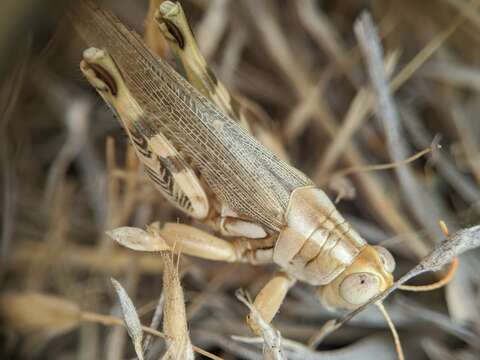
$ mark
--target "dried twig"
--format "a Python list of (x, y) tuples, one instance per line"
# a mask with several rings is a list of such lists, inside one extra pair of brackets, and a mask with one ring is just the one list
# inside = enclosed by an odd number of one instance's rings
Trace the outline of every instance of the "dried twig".
[(189, 360), (194, 358), (192, 344), (191, 344), (187, 326), (187, 321), (183, 291), (181, 287), (177, 266), (174, 265), (172, 252), (163, 252), (162, 257), (165, 267), (163, 279), (165, 299), (164, 310), (164, 322), (163, 327), (164, 333), (168, 336), (166, 340), (167, 344), (167, 351), (163, 358), (165, 360), (184, 359)]
[[(384, 71), (382, 50), (379, 38), (372, 20), (369, 14), (363, 13), (355, 26), (355, 31), (360, 43), (360, 46), (366, 58), (370, 77), (377, 99), (377, 112), (379, 117), (382, 121), (385, 129), (388, 147), (390, 153), (394, 161), (400, 161), (407, 157), (407, 151), (402, 132), (401, 125), (396, 106), (391, 95), (391, 91), (388, 85), (388, 81)], [(438, 219), (445, 218), (445, 214), (440, 214), (438, 207), (433, 204), (430, 197), (426, 195), (426, 191), (415, 178), (408, 166), (394, 168), (404, 194), (408, 198), (407, 203), (416, 217), (424, 226), (432, 239), (436, 238), (441, 235), (437, 225)]]

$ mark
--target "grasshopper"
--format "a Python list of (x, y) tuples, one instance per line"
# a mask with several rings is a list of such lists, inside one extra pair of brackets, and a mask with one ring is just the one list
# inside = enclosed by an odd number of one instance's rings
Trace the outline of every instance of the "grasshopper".
[[(212, 233), (184, 224), (166, 223), (157, 230), (170, 249), (190, 255), (212, 260), (258, 264), (276, 263), (281, 271), (268, 282), (255, 298), (254, 305), (267, 323), (273, 319), (289, 289), (298, 280), (316, 287), (319, 300), (329, 309), (355, 309), (392, 285), (395, 262), (391, 254), (383, 247), (369, 245), (340, 214), (326, 194), (303, 173), (282, 160), (250, 134), (248, 124), (234, 120), (226, 90), (217, 100), (205, 97), (213, 90), (199, 81), (198, 90), (177, 73), (169, 64), (151, 53), (138, 35), (128, 29), (113, 15), (90, 1), (82, 1), (73, 12), (74, 25), (90, 47), (84, 51), (80, 67), (82, 72), (120, 121), (147, 173), (160, 193), (172, 204), (193, 218), (210, 226)], [(185, 44), (185, 30), (168, 20), (176, 4), (166, 1), (157, 16), (161, 27), (180, 48)], [(246, 318), (253, 331), (257, 330), (252, 318)], [(211, 101), (224, 103), (224, 107), (214, 105)], [(207, 83), (214, 79), (210, 74)]]

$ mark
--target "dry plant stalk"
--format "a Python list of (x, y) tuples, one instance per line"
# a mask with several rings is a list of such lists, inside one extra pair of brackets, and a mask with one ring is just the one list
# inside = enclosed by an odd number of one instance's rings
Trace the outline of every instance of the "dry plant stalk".
[(188, 331), (184, 296), (180, 281), (178, 270), (178, 263), (174, 264), (172, 253), (163, 252), (162, 257), (165, 269), (163, 278), (165, 302), (164, 306), (163, 325), (163, 331), (166, 336), (167, 350), (163, 359), (168, 360), (182, 359), (189, 360), (194, 359), (194, 354)]

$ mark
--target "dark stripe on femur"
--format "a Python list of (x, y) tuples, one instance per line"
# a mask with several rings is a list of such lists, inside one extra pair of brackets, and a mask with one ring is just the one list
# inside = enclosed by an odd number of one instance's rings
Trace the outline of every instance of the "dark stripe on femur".
[(130, 126), (129, 131), (130, 132), (132, 141), (136, 149), (145, 157), (149, 158), (152, 156), (152, 152), (150, 149), (148, 140), (139, 132), (137, 130), (134, 126)]
[(116, 96), (118, 92), (118, 87), (115, 80), (114, 79), (107, 70), (106, 70), (101, 66), (97, 64), (91, 63), (87, 63), (88, 65), (93, 71), (97, 77), (101, 80), (108, 86), (110, 93), (114, 96)]
[(216, 87), (218, 84), (218, 80), (216, 76), (211, 70), (211, 69), (207, 67), (206, 71), (207, 71), (208, 76), (210, 77)]
[(167, 157), (160, 157), (162, 164), (168, 168), (172, 174), (176, 174), (186, 169), (185, 164), (183, 163), (181, 158), (177, 156), (169, 156)]
[(164, 192), (171, 197), (172, 196), (171, 189), (172, 188), (171, 181), (172, 179), (167, 178), (166, 180), (164, 174), (160, 174), (160, 177), (156, 171), (147, 166), (146, 165), (145, 170), (146, 172), (154, 183), (156, 183), (162, 190)]
[(151, 120), (147, 116), (143, 115), (145, 116), (140, 116), (134, 123), (134, 125), (138, 132), (148, 139), (150, 139), (159, 133), (159, 132), (155, 127)]
[(170, 34), (173, 36), (177, 43), (179, 47), (183, 50), (185, 45), (185, 41), (183, 35), (181, 31), (174, 23), (167, 19), (162, 19), (165, 24)]
[(160, 161), (159, 166), (157, 171), (153, 169), (148, 166), (145, 166), (145, 170), (147, 174), (155, 184), (159, 186), (162, 193), (166, 196), (172, 200), (181, 208), (188, 211), (192, 211), (192, 204), (190, 200), (186, 195), (179, 187), (175, 185), (175, 181), (171, 173), (168, 168), (163, 165), (161, 158), (157, 158)]

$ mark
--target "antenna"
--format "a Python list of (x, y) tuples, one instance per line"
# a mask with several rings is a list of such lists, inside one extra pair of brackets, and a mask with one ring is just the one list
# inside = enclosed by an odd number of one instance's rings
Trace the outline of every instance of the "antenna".
[(397, 354), (398, 356), (398, 360), (403, 360), (405, 359), (402, 347), (399, 336), (394, 324), (384, 306), (382, 302), (379, 301), (374, 304), (377, 306), (384, 317), (389, 327), (393, 337)]

